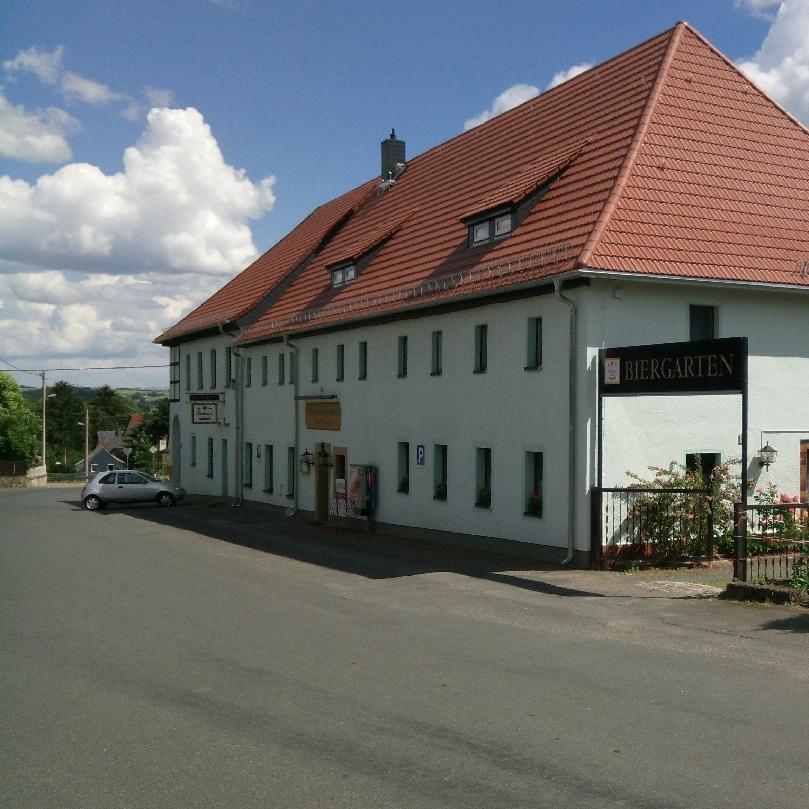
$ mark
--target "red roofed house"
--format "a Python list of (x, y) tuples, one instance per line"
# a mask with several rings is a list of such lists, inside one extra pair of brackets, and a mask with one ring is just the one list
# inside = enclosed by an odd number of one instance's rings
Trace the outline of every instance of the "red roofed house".
[[(597, 354), (602, 348), (745, 336), (749, 346), (749, 477), (773, 480), (796, 494), (809, 449), (809, 133), (692, 28), (682, 24), (411, 160), (394, 134), (382, 144), (382, 175), (324, 205), (208, 300), (156, 339), (172, 349), (172, 451), (175, 474), (191, 492), (252, 500), (326, 516), (351, 512), (360, 464), (376, 468), (374, 519), (387, 530), (416, 531), (436, 539), (587, 562), (590, 545), (589, 491), (599, 482)], [(603, 485), (625, 483), (625, 473), (699, 454), (710, 461), (740, 456), (740, 397), (695, 395), (604, 399)], [(767, 441), (779, 449), (778, 461), (765, 470), (753, 456)], [(639, 378), (660, 378), (659, 366), (637, 365)]]

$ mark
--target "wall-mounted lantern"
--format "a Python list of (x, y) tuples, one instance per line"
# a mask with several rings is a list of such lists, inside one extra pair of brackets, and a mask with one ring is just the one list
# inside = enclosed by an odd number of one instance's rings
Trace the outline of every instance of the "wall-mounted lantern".
[(300, 467), (300, 471), (304, 474), (309, 474), (311, 467), (314, 462), (314, 456), (307, 450), (300, 455), (299, 459)]
[(768, 469), (770, 464), (774, 463), (777, 455), (777, 450), (768, 444), (759, 450), (758, 460), (760, 465)]

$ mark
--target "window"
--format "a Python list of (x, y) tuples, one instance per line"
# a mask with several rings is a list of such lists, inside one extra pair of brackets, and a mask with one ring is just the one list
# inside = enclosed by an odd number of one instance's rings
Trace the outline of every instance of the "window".
[(289, 351), (289, 384), (295, 384), (296, 362), (296, 356), (294, 351)]
[(245, 358), (245, 386), (249, 388), (252, 384), (252, 358)]
[(512, 231), (514, 227), (514, 218), (511, 212), (501, 213), (490, 216), (486, 219), (470, 223), (469, 228), (469, 234), (470, 244), (474, 246), (498, 240), (508, 236)]
[(447, 498), (447, 445), (439, 444), (435, 444), (433, 461), (434, 471), (434, 499), (445, 501)]
[(474, 373), (484, 373), (487, 369), (487, 324), (482, 324), (475, 327), (475, 354)]
[(543, 452), (525, 452), (525, 507), (524, 514), (528, 516), (541, 517), (543, 512)]
[(716, 338), (716, 310), (714, 306), (690, 305), (689, 309), (690, 319), (690, 340), (707, 340)]
[[(112, 471), (115, 467), (114, 468), (114, 464), (107, 464), (107, 469), (108, 471)], [(125, 481), (120, 481), (123, 482)]]
[(111, 485), (115, 483), (115, 474), (107, 474), (101, 478), (98, 482), (101, 484), (107, 484)]
[(407, 336), (399, 336), (398, 341), (398, 364), (397, 375), (399, 378), (403, 378), (407, 376), (408, 364), (408, 340)]
[(344, 378), (344, 344), (339, 344), (336, 348), (336, 380), (341, 382)]
[(360, 341), (359, 344), (358, 369), (358, 379), (363, 380), (367, 378), (367, 349), (368, 345), (366, 341)]
[(264, 492), (269, 493), (273, 493), (273, 446), (264, 444)]
[(442, 331), (432, 331), (431, 370), (431, 376), (437, 376), (442, 374), (443, 352), (443, 338)]
[(525, 369), (527, 370), (540, 368), (542, 364), (542, 318), (529, 318), (528, 322), (527, 341), (527, 356)]
[(283, 353), (279, 353), (278, 362), (278, 384), (280, 385), (284, 384), (285, 378), (285, 356)]
[(476, 451), (476, 494), (475, 505), (482, 508), (490, 508), (491, 504), (491, 448), (486, 448), (478, 447)]
[(295, 447), (288, 447), (287, 460), (287, 497), (290, 498), (294, 497), (295, 491), (295, 478), (296, 456), (296, 451)]
[(312, 348), (311, 355), (311, 382), (315, 383), (318, 382), (319, 376), (319, 359), (318, 348)]
[(179, 347), (170, 347), (170, 401), (175, 402), (180, 402), (180, 358)]
[(197, 381), (196, 386), (198, 390), (203, 389), (203, 355), (201, 351), (197, 353)]
[(261, 359), (261, 385), (265, 387), (268, 385), (268, 355), (263, 355)]
[(191, 386), (191, 358), (190, 354), (186, 354), (185, 359), (185, 390), (190, 392)]
[(98, 470), (98, 465), (96, 464), (91, 464), (90, 467), (90, 472), (92, 473), (96, 473)]
[(353, 280), (356, 276), (356, 264), (350, 264), (335, 268), (332, 272), (332, 287), (338, 287), (346, 284)]
[(232, 384), (232, 347), (226, 347), (225, 352), (225, 387), (230, 388)]
[(243, 469), (244, 475), (243, 486), (246, 488), (252, 488), (252, 481), (253, 461), (252, 457), (253, 449), (253, 444), (250, 442), (245, 442), (244, 449)]
[(410, 467), (409, 452), (409, 442), (398, 442), (397, 463), (398, 485), (396, 490), (400, 493), (409, 493), (409, 484), (410, 480), (409, 471)]
[(197, 454), (197, 447), (196, 436), (192, 434), (191, 439), (191, 453), (190, 466), (196, 466)]
[(210, 388), (214, 390), (217, 386), (217, 353), (216, 349), (211, 349), (210, 354)]
[(213, 478), (214, 462), (214, 441), (212, 437), (209, 437), (207, 441), (207, 478)]
[(690, 453), (685, 456), (686, 460), (685, 464), (687, 472), (696, 473), (701, 473), (703, 480), (707, 480), (712, 474), (715, 468), (721, 464), (721, 453), (702, 453)]

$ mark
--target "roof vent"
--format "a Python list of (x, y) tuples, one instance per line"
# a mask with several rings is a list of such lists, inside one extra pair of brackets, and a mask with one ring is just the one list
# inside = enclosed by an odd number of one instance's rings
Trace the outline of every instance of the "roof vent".
[(405, 166), (405, 142), (396, 138), (395, 130), (392, 129), (389, 138), (381, 142), (381, 177), (383, 181), (396, 180), (401, 174)]

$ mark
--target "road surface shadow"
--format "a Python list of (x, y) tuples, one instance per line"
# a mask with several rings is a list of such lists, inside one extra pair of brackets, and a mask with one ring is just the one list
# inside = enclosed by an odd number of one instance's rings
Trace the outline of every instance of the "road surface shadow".
[(784, 618), (772, 619), (761, 626), (764, 629), (783, 631), (795, 633), (809, 633), (809, 612)]

